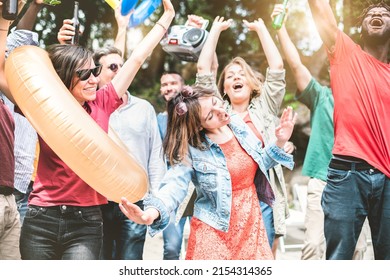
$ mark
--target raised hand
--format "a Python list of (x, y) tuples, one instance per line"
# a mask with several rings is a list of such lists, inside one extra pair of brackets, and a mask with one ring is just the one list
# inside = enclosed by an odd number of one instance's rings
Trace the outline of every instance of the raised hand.
[(123, 16), (121, 13), (121, 2), (123, 1), (120, 1), (120, 3), (116, 9), (114, 11), (115, 18), (118, 26), (118, 30), (120, 28), (126, 29), (129, 22), (130, 17), (134, 10), (131, 10), (128, 14)]
[(283, 149), (285, 144), (290, 138), (292, 134), (294, 126), (296, 122), (297, 118), (297, 114), (293, 111), (292, 107), (288, 106), (290, 107), (285, 108), (280, 119), (280, 123), (277, 128), (276, 126), (275, 134), (277, 139), (276, 144), (279, 147)]
[(224, 17), (217, 16), (214, 20), (212, 27), (212, 29), (216, 29), (220, 31), (223, 31), (227, 29), (232, 25), (233, 21), (232, 19), (224, 20)]
[(67, 44), (72, 38), (75, 34), (75, 28), (73, 25), (73, 20), (71, 19), (64, 19), (63, 22), (63, 24), (60, 29), (57, 35), (57, 40), (58, 40), (60, 44)]
[[(271, 14), (271, 18), (273, 21), (275, 17), (280, 14), (284, 11), (283, 6), (283, 4), (276, 4), (274, 7), (274, 8)], [(287, 19), (288, 11), (288, 4), (285, 11), (286, 12), (286, 16), (284, 18), (283, 25), (284, 25)]]
[(198, 28), (202, 28), (203, 24), (205, 20), (203, 17), (197, 15), (191, 14), (187, 16), (187, 25), (190, 26)]
[(174, 8), (170, 0), (163, 0), (162, 4), (163, 4), (165, 14), (166, 13), (173, 13), (174, 16), (175, 13)]
[(244, 25), (251, 31), (258, 31), (261, 27), (265, 26), (264, 21), (260, 18), (256, 20), (255, 20), (252, 22), (248, 22), (247, 20), (243, 20)]
[(153, 221), (159, 217), (159, 212), (154, 208), (149, 208), (144, 211), (137, 205), (130, 202), (125, 198), (122, 198), (120, 203), (119, 206), (121, 210), (128, 218), (136, 223), (141, 224), (149, 225), (153, 223)]

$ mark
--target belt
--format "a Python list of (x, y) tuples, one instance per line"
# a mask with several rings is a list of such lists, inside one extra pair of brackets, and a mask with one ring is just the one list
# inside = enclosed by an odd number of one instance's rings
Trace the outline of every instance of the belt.
[(358, 170), (356, 171), (369, 170), (378, 171), (379, 173), (379, 170), (374, 167), (366, 162), (350, 162), (337, 159), (331, 159), (329, 166), (331, 168), (348, 171), (349, 170)]
[(85, 209), (91, 209), (95, 208), (100, 210), (100, 206), (74, 206), (64, 205), (52, 206), (44, 207), (32, 205), (29, 206), (29, 207), (46, 211), (55, 211), (63, 214), (67, 213), (71, 213), (78, 212)]
[(8, 196), (13, 194), (14, 188), (9, 187), (5, 186), (0, 186), (0, 195)]

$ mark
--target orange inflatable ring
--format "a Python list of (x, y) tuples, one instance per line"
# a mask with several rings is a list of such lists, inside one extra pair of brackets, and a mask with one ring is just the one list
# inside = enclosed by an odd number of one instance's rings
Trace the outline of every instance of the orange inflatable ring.
[(112, 139), (87, 113), (71, 94), (60, 79), (54, 69), (46, 51), (36, 46), (23, 46), (12, 51), (6, 61), (5, 68), (6, 79), (13, 97), (23, 113), (42, 138), (65, 163), (83, 180), (101, 194), (111, 201), (120, 202), (121, 197), (125, 197), (133, 202), (139, 201), (146, 194), (148, 182), (146, 172), (135, 160), (131, 155), (123, 150), (124, 144), (118, 139)]

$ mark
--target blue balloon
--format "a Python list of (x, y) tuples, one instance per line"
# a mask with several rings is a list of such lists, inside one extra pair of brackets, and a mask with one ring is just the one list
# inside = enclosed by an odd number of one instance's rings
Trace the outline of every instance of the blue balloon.
[(141, 4), (137, 7), (131, 15), (130, 17), (128, 26), (130, 27), (134, 27), (144, 22), (144, 20), (148, 18), (157, 8), (157, 7), (161, 5), (161, 0), (143, 0)]
[(122, 0), (121, 7), (121, 15), (123, 16), (128, 15), (130, 11), (134, 8), (138, 1), (139, 0)]

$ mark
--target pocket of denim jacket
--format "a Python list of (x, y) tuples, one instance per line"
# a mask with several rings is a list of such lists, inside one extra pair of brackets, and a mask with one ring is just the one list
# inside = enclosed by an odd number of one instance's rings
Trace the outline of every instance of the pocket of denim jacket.
[(195, 171), (197, 181), (202, 188), (206, 190), (212, 190), (216, 189), (217, 181), (217, 168), (212, 164), (208, 162), (202, 161), (198, 161), (194, 160), (193, 163), (193, 167)]

